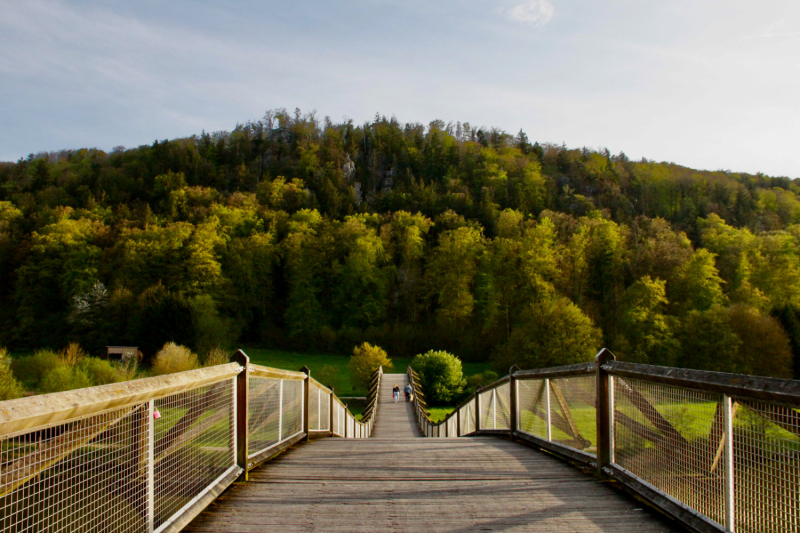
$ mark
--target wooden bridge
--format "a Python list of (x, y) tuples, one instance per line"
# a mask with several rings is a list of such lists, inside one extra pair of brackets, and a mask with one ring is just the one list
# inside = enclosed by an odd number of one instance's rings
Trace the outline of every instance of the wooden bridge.
[(487, 437), (456, 439), (422, 439), (411, 402), (394, 403), (391, 393), (392, 385), (406, 386), (406, 374), (385, 374), (382, 379), (379, 414), (370, 440), (322, 439), (298, 446), (250, 475), (250, 482), (234, 485), (186, 529), (192, 532), (279, 532), (310, 531), (370, 532), (383, 531), (434, 532), (466, 531), (615, 532), (634, 531), (641, 533), (674, 531), (671, 527), (619, 492), (555, 458), (510, 441)]
[[(800, 531), (800, 382), (618, 363), (605, 349), (594, 363), (512, 373), (468, 397), (441, 424), (430, 421), (418, 377), (410, 368), (406, 374), (374, 374), (363, 419), (357, 420), (333, 391), (313, 379), (308, 369), (294, 372), (252, 365), (241, 351), (230, 364), (156, 378), (0, 402), (0, 530), (4, 532), (135, 532), (450, 531), (717, 531), (767, 532)], [(416, 401), (393, 403), (391, 386), (413, 385)]]

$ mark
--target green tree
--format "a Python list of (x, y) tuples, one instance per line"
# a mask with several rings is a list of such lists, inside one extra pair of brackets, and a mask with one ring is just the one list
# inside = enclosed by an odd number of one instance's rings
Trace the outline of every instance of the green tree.
[(416, 355), (412, 361), (411, 366), (419, 375), (421, 384), (426, 396), (426, 400), (430, 406), (443, 405), (450, 405), (458, 400), (462, 393), (466, 383), (463, 373), (461, 360), (456, 356), (445, 351), (437, 351), (431, 350), (423, 354)]
[(441, 233), (438, 247), (434, 251), (429, 268), (429, 282), (437, 298), (438, 307), (436, 311), (437, 318), (442, 325), (449, 328), (464, 328), (472, 317), (475, 300), (473, 293), (473, 287), (478, 269), (479, 254), (483, 251), (484, 246), (482, 232), (467, 226)]
[(672, 362), (672, 356), (678, 348), (670, 326), (669, 317), (665, 314), (668, 301), (666, 295), (666, 281), (653, 279), (645, 275), (625, 290), (620, 311), (620, 335), (615, 341), (615, 352), (626, 360), (638, 363), (668, 365)]
[(522, 313), (507, 342), (496, 350), (493, 361), (497, 370), (504, 373), (514, 364), (527, 369), (566, 365), (591, 361), (601, 346), (602, 340), (600, 331), (586, 315), (574, 304), (566, 298), (560, 297), (553, 299), (547, 299), (528, 306)]
[(373, 374), (379, 367), (383, 366), (385, 371), (391, 369), (392, 363), (387, 354), (382, 348), (365, 342), (359, 346), (355, 347), (349, 362), (349, 368), (353, 385), (364, 390), (368, 388)]

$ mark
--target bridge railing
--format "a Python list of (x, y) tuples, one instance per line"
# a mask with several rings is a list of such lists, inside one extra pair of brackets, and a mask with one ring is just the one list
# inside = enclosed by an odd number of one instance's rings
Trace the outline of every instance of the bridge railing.
[(497, 435), (523, 441), (585, 467), (592, 467), (600, 478), (614, 481), (695, 531), (777, 532), (800, 531), (800, 385), (799, 381), (641, 365), (616, 361), (610, 351), (602, 350), (593, 363), (527, 371), (516, 371), (471, 395), (440, 423), (431, 422), (424, 404), (416, 407), (421, 430), (426, 436), (449, 437), (472, 435)]
[(359, 422), (333, 392), (310, 377), (310, 371), (294, 372), (253, 365), (240, 350), (229, 364), (158, 377), (0, 402), (0, 532), (146, 532), (179, 531), (236, 479), (245, 479), (247, 471), (302, 439), (329, 436), (368, 438), (376, 413)]

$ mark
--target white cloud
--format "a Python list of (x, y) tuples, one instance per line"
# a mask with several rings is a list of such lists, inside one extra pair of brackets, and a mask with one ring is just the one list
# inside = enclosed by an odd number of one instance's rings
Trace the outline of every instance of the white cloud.
[(510, 20), (516, 21), (536, 27), (542, 26), (548, 23), (551, 19), (554, 13), (554, 8), (552, 4), (546, 0), (529, 0), (510, 9), (500, 8), (498, 10), (501, 14)]

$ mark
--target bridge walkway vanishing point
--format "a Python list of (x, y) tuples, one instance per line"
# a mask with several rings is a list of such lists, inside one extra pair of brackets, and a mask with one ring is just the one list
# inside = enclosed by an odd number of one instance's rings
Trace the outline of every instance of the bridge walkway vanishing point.
[(408, 381), (405, 374), (384, 374), (381, 382), (378, 414), (372, 438), (362, 440), (335, 438), (319, 439), (296, 446), (251, 473), (248, 483), (235, 483), (184, 530), (194, 532), (256, 532), (333, 531), (352, 532), (411, 531), (415, 532), (498, 531), (583, 532), (604, 531), (641, 533), (675, 531), (674, 527), (616, 490), (560, 460), (520, 444), (491, 437), (444, 439), (421, 438), (411, 403), (392, 401), (391, 390), (395, 383), (402, 389)]

